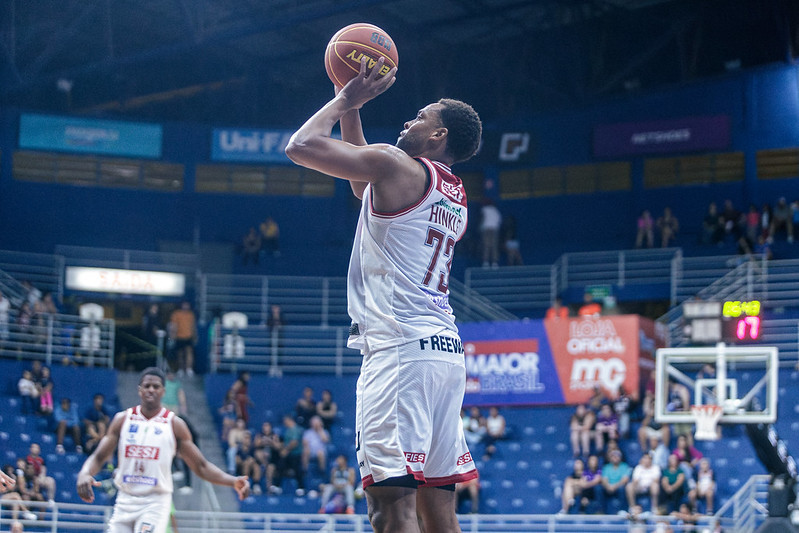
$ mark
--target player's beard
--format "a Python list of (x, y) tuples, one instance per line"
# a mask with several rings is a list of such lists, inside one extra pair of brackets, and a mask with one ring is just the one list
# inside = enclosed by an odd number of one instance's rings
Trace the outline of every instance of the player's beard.
[(415, 157), (419, 152), (419, 146), (418, 140), (414, 134), (409, 129), (404, 136), (400, 136), (397, 140), (395, 146), (399, 148), (405, 152), (412, 157)]

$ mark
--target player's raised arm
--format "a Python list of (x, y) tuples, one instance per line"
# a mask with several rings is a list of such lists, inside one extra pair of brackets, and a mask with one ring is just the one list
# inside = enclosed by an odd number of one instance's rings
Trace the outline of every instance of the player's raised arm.
[(121, 428), (125, 418), (125, 411), (117, 413), (109, 426), (107, 433), (102, 439), (94, 451), (87, 459), (84, 463), (78, 475), (77, 482), (77, 491), (80, 498), (89, 503), (93, 502), (94, 498), (93, 487), (100, 486), (100, 482), (96, 480), (92, 477), (99, 472), (115, 451), (117, 449)]

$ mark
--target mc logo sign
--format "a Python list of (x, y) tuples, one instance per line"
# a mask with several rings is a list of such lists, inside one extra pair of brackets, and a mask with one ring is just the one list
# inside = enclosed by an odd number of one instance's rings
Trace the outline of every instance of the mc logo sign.
[(625, 380), (627, 372), (626, 366), (623, 360), (614, 357), (607, 359), (598, 358), (588, 359), (578, 359), (574, 360), (570, 379), (570, 390), (589, 390), (599, 386), (609, 391), (617, 391), (619, 386), (623, 384)]

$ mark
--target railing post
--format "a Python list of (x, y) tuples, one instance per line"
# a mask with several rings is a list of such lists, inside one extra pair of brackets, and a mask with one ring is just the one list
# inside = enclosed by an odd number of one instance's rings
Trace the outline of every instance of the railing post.
[(59, 302), (63, 302), (64, 291), (65, 281), (65, 257), (58, 255), (54, 257), (55, 265), (58, 273), (57, 276), (57, 296)]
[(268, 308), (269, 292), (269, 282), (268, 277), (264, 276), (261, 279), (261, 324), (266, 325), (268, 320), (269, 312)]
[(329, 317), (328, 319), (329, 311), (330, 283), (329, 277), (324, 277), (322, 281), (322, 286), (321, 325), (323, 327), (327, 327), (329, 323)]
[(675, 254), (671, 262), (671, 271), (670, 304), (672, 306), (676, 305), (678, 297), (677, 296), (681, 270), (682, 266), (682, 255), (679, 249)]
[(207, 275), (203, 274), (199, 276), (199, 292), (198, 296), (199, 302), (199, 312), (200, 320), (204, 323), (208, 323), (207, 309), (208, 311), (207, 292)]
[(46, 351), (46, 362), (47, 366), (52, 366), (52, 354), (53, 352), (52, 348), (53, 338), (53, 325), (54, 319), (52, 314), (48, 315), (47, 328)]
[(619, 287), (624, 287), (626, 274), (625, 272), (626, 266), (626, 255), (624, 251), (619, 252), (618, 267), (618, 283)]
[(109, 319), (106, 319), (108, 327), (109, 333), (108, 363), (108, 367), (112, 369), (114, 368), (115, 350), (115, 329), (113, 326), (113, 320)]
[(561, 266), (561, 277), (559, 290), (563, 290), (564, 288), (568, 287), (568, 253), (561, 256), (562, 265)]
[(343, 377), (343, 358), (344, 344), (346, 341), (343, 334), (344, 328), (338, 327), (336, 330), (336, 337), (335, 360), (335, 371), (336, 377)]
[(753, 300), (753, 287), (754, 279), (753, 275), (754, 271), (754, 265), (755, 261), (747, 261), (746, 282), (746, 288), (747, 300)]

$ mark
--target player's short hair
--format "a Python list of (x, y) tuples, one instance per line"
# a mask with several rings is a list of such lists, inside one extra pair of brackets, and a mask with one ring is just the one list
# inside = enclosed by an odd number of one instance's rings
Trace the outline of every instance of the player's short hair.
[(145, 376), (149, 375), (153, 375), (161, 379), (162, 385), (165, 385), (166, 378), (164, 372), (160, 368), (154, 367), (145, 368), (140, 374), (139, 384), (141, 384)]
[(448, 129), (447, 140), (447, 151), (453, 157), (455, 162), (465, 161), (472, 157), (478, 150), (480, 143), (482, 131), (482, 123), (476, 111), (467, 103), (453, 99), (442, 98), (438, 103), (443, 106), (440, 111), (442, 125)]

